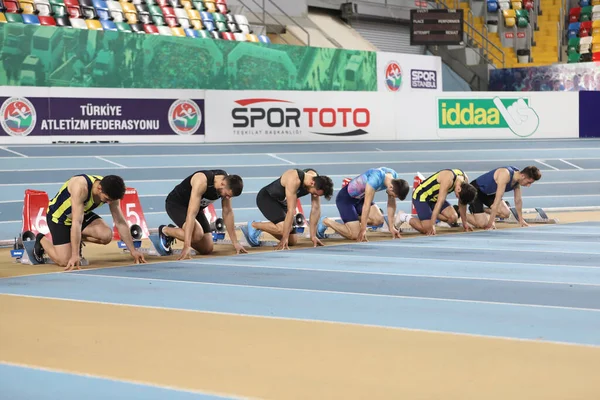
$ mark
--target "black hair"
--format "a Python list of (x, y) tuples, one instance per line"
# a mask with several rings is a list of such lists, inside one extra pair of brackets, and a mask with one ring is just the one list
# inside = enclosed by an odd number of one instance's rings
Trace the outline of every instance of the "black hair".
[(103, 193), (107, 195), (111, 200), (120, 200), (124, 197), (126, 189), (125, 184), (123, 180), (120, 176), (112, 175), (106, 175), (100, 182), (101, 187)]
[(534, 181), (538, 181), (541, 177), (541, 172), (538, 167), (534, 166), (528, 166), (520, 172), (530, 178), (534, 179)]
[(407, 181), (403, 179), (393, 179), (392, 181), (393, 191), (397, 198), (398, 197), (400, 200), (404, 200), (408, 194), (410, 190), (410, 189), (409, 185)]
[(461, 190), (459, 195), (459, 199), (460, 203), (464, 204), (468, 204), (472, 203), (475, 199), (477, 194), (477, 190), (474, 186), (469, 183), (465, 182), (463, 182), (460, 187), (461, 187)]
[(334, 186), (333, 182), (329, 176), (320, 175), (313, 178), (315, 185), (314, 187), (318, 190), (322, 190), (324, 193), (324, 197), (328, 200), (330, 200), (333, 194)]
[(228, 175), (225, 179), (226, 182), (228, 186), (232, 191), (233, 198), (238, 196), (242, 193), (243, 189), (243, 182), (242, 178), (238, 175)]

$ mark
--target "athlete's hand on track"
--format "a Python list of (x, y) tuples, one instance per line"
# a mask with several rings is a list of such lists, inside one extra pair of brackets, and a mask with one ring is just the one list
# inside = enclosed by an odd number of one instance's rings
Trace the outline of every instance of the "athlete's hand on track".
[(393, 226), (392, 226), (390, 231), (393, 239), (398, 238), (402, 238), (402, 237), (399, 231)]
[(74, 256), (72, 256), (69, 260), (65, 268), (65, 271), (70, 271), (75, 269), (79, 270), (81, 269), (80, 264), (80, 256), (78, 255)]
[(237, 254), (244, 253), (248, 253), (246, 249), (238, 242), (237, 241), (234, 245), (234, 247), (236, 251)]
[(190, 253), (191, 251), (191, 247), (187, 246), (184, 246), (182, 250), (180, 255), (177, 260), (192, 259), (192, 257)]
[(146, 261), (143, 254), (140, 252), (136, 250), (135, 250), (130, 253), (131, 255), (134, 259), (135, 260), (135, 264), (146, 263)]
[(436, 235), (436, 230), (435, 225), (432, 225), (430, 230), (427, 232), (427, 236), (431, 236)]
[(368, 242), (367, 238), (366, 237), (366, 229), (364, 230), (361, 229), (357, 238), (357, 241), (360, 242)]
[(313, 247), (321, 246), (325, 246), (324, 245), (316, 236), (312, 236), (311, 239), (313, 243), (314, 246)]
[(281, 240), (276, 248), (276, 250), (289, 250), (288, 241), (287, 237), (286, 239)]

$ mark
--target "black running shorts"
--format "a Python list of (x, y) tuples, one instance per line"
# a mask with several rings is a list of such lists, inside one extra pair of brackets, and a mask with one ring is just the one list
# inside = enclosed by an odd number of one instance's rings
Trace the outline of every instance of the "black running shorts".
[[(71, 237), (71, 225), (58, 224), (52, 221), (50, 215), (47, 215), (46, 219), (49, 230), (52, 237), (52, 241), (55, 246), (66, 244), (70, 243)], [(97, 219), (101, 219), (101, 217), (96, 214), (92, 212), (84, 214), (84, 217), (82, 225), (82, 231), (94, 221)]]
[[(272, 197), (265, 188), (264, 188), (259, 191), (256, 198), (256, 202), (257, 206), (261, 212), (268, 220), (274, 224), (278, 224), (284, 221), (286, 217), (288, 209), (287, 206), (287, 202), (278, 200)], [(296, 233), (296, 229), (293, 226), (291, 233), (294, 234)]]
[[(187, 217), (187, 206), (184, 206), (179, 203), (172, 200), (167, 197), (165, 204), (166, 211), (171, 220), (179, 227), (182, 229)], [(198, 221), (202, 228), (204, 233), (210, 233), (211, 231), (209, 222), (204, 213), (203, 209), (200, 209), (199, 213), (196, 216), (196, 221)]]

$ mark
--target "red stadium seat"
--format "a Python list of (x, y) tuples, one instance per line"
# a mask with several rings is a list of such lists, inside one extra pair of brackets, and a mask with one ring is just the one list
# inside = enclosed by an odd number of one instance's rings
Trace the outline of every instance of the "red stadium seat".
[(593, 61), (600, 62), (600, 52), (596, 52), (598, 53), (593, 53), (593, 58), (592, 56)]
[(574, 8), (570, 9), (569, 14), (569, 22), (571, 23), (575, 22), (579, 22), (579, 18), (581, 13), (581, 8), (579, 7)]

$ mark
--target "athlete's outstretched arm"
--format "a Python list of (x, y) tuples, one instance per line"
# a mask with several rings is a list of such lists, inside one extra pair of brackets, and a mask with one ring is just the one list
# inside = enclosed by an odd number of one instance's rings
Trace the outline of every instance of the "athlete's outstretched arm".
[(230, 198), (223, 198), (221, 202), (222, 204), (222, 212), (223, 218), (227, 232), (237, 253), (248, 253), (245, 249), (239, 242), (236, 234), (234, 218), (234, 214)]
[(285, 173), (281, 179), (281, 183), (285, 188), (287, 207), (287, 211), (283, 226), (282, 238), (276, 249), (289, 249), (288, 244), (289, 235), (290, 235), (293, 224), (297, 200), (297, 191), (302, 183), (295, 172), (296, 171), (290, 170)]
[(186, 258), (191, 250), (191, 245), (193, 233), (196, 223), (195, 225), (196, 218), (200, 210), (201, 200), (202, 195), (207, 191), (207, 177), (202, 173), (197, 173), (191, 180), (191, 193), (188, 205), (186, 219), (183, 229), (184, 229), (184, 245), (179, 259)]
[(365, 238), (366, 234), (369, 212), (375, 193), (375, 189), (371, 185), (367, 183), (365, 189), (364, 201), (363, 206), (363, 210), (361, 216), (361, 222), (360, 231), (358, 236), (357, 241), (361, 242), (366, 240)]
[(71, 220), (72, 222), (70, 235), (71, 251), (71, 256), (65, 270), (69, 270), (76, 266), (79, 270), (80, 255), (79, 251), (82, 237), (82, 228), (84, 213), (84, 202), (88, 195), (87, 183), (83, 177), (78, 177), (70, 180), (68, 187), (71, 199)]
[(316, 237), (317, 230), (317, 226), (320, 218), (321, 213), (320, 208), (320, 197), (317, 195), (311, 195), (311, 210), (309, 224), (310, 234), (311, 240), (316, 248), (317, 245), (323, 245), (321, 241)]
[(431, 221), (433, 227), (435, 227), (436, 222), (439, 215), (441, 211), (442, 204), (446, 201), (448, 190), (451, 186), (453, 182), (453, 174), (447, 171), (444, 171), (439, 174), (438, 180), (439, 179), (440, 188), (438, 194), (438, 198), (435, 206), (432, 212)]
[(501, 168), (496, 171), (494, 178), (497, 184), (497, 188), (494, 201), (490, 210), (489, 219), (485, 229), (489, 229), (494, 225), (495, 219), (497, 215), (502, 202), (502, 198), (505, 192), (505, 188), (510, 180), (510, 174), (506, 168)]

